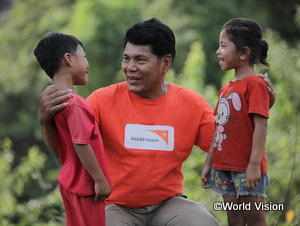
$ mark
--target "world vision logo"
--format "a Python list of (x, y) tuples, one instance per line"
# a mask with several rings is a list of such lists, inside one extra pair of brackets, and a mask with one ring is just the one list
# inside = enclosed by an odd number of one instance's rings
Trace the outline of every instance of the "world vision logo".
[(170, 126), (160, 125), (153, 125), (131, 124), (126, 124), (125, 128), (124, 141), (124, 146), (131, 149), (151, 150), (164, 151), (174, 151), (174, 127)]
[(162, 138), (166, 143), (167, 144), (169, 144), (169, 139), (168, 130), (149, 130), (147, 131), (152, 132), (156, 134)]

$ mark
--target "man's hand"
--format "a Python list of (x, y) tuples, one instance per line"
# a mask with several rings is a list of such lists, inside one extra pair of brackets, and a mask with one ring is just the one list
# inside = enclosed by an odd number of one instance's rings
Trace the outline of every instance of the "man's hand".
[(258, 76), (262, 78), (265, 82), (267, 85), (268, 90), (269, 92), (270, 98), (270, 102), (269, 104), (270, 108), (274, 105), (276, 98), (276, 94), (273, 88), (273, 85), (267, 73), (263, 74), (259, 74)]
[(201, 176), (202, 186), (204, 189), (208, 189), (209, 187), (207, 183), (208, 183), (209, 176), (210, 174), (211, 168), (210, 164), (205, 164), (202, 170)]
[(53, 118), (55, 114), (66, 106), (67, 106), (67, 103), (61, 103), (65, 100), (71, 97), (72, 95), (72, 90), (68, 89), (63, 90), (59, 90), (54, 86), (56, 85), (50, 85), (44, 90), (40, 96), (37, 114), (38, 119), (40, 123), (47, 121)]

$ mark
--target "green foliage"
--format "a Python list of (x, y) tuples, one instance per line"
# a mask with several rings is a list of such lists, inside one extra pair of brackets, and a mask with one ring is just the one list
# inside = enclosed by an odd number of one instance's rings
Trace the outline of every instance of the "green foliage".
[(269, 164), (269, 170), (271, 178), (271, 187), (269, 190), (269, 201), (284, 203), (285, 207), (285, 211), (281, 213), (269, 212), (270, 223), (273, 224), (283, 221), (288, 210), (294, 211), (296, 215), (295, 219), (292, 223), (300, 222), (300, 195), (299, 193), (300, 177), (299, 165), (300, 161), (299, 151), (300, 147), (299, 139), (300, 117), (300, 100), (299, 95), (300, 79), (297, 75), (300, 69), (299, 58), (300, 60), (300, 46), (297, 48), (289, 48), (286, 42), (282, 41), (274, 32), (268, 31), (267, 36), (269, 43), (271, 47), (269, 55), (269, 59), (271, 66), (269, 72), (270, 77), (275, 81), (275, 89), (277, 93), (277, 100), (271, 112), (271, 116), (269, 124), (268, 148)]
[(136, 0), (129, 0), (125, 2), (120, 0), (115, 1), (99, 0), (92, 0), (88, 1), (77, 1), (75, 5), (68, 25), (64, 28), (64, 32), (72, 33), (85, 43), (87, 55), (90, 65), (89, 84), (85, 87), (78, 87), (77, 89), (81, 95), (86, 96), (96, 89), (115, 82), (120, 67), (121, 59), (121, 55), (123, 47), (123, 37), (129, 24), (134, 24), (135, 22), (140, 20), (140, 15), (136, 6), (138, 1)]
[(21, 226), (30, 225), (49, 225), (58, 226), (63, 222), (62, 213), (62, 205), (60, 200), (59, 191), (51, 189), (53, 181), (46, 181), (43, 174), (42, 174), (46, 159), (46, 155), (41, 152), (37, 146), (34, 146), (29, 149), (27, 156), (22, 157), (20, 163), (15, 167), (13, 167), (14, 157), (14, 153), (12, 149), (12, 142), (9, 138), (0, 139), (0, 176), (2, 179), (0, 183), (0, 219), (1, 225), (17, 225)]
[(205, 58), (205, 54), (201, 43), (198, 41), (191, 44), (190, 52), (188, 53), (187, 58), (184, 65), (182, 74), (178, 76), (176, 83), (182, 86), (195, 91), (199, 93), (206, 98), (211, 107), (215, 107), (214, 106), (217, 100), (217, 94), (216, 89), (213, 85), (209, 85), (205, 84), (205, 66), (207, 63), (207, 59)]
[[(29, 0), (25, 1), (15, 0), (13, 7), (4, 17), (0, 28), (0, 50), (1, 54), (0, 59), (0, 105), (3, 106), (0, 112), (1, 127), (0, 128), (0, 138), (7, 136), (12, 137), (17, 147), (24, 150), (36, 142), (38, 137), (37, 133), (38, 124), (35, 118), (36, 112), (37, 98), (45, 85), (49, 81), (44, 74), (38, 72), (36, 63), (33, 54), (33, 50), (39, 38), (45, 35), (46, 33), (57, 29), (65, 24), (69, 13), (66, 7), (66, 1), (58, 1), (60, 0), (49, 1)], [(55, 11), (55, 16), (52, 12)]]

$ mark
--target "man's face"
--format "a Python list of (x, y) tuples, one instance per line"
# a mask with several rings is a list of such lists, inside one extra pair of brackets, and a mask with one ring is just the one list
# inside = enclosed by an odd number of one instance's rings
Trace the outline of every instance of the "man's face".
[(129, 91), (133, 92), (143, 98), (152, 99), (160, 97), (163, 91), (164, 78), (164, 74), (166, 71), (166, 61), (165, 57), (159, 58), (153, 54), (149, 45), (135, 45), (128, 42), (124, 50), (122, 63), (121, 68), (124, 73), (127, 80)]

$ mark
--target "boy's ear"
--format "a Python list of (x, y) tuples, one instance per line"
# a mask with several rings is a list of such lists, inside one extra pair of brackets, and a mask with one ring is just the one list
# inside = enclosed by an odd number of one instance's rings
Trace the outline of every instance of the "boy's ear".
[(241, 61), (242, 60), (246, 60), (250, 58), (251, 49), (248, 47), (243, 47), (242, 54), (240, 56)]
[(63, 62), (68, 66), (72, 66), (72, 55), (69, 53), (65, 53), (63, 57)]

